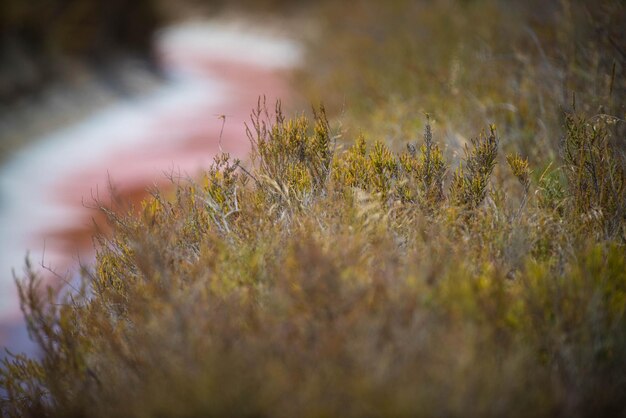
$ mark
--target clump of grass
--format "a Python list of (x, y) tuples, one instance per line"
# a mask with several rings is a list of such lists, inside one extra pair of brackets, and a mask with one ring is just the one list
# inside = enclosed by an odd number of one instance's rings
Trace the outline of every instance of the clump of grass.
[(413, 185), (413, 191), (410, 187), (405, 189), (402, 194), (405, 200), (414, 201), (418, 201), (427, 205), (435, 205), (443, 201), (445, 197), (444, 192), (444, 180), (447, 170), (447, 165), (444, 159), (443, 154), (438, 144), (433, 141), (433, 135), (428, 114), (427, 116), (427, 122), (424, 129), (424, 142), (420, 149), (420, 156), (417, 155), (417, 148), (415, 144), (407, 143), (407, 152), (400, 156), (400, 165), (405, 173), (410, 177), (409, 183)]
[[(427, 119), (423, 145), (414, 144), (398, 155), (380, 140), (369, 148), (362, 135), (346, 148), (337, 145), (322, 108), (312, 117), (286, 118), (278, 105), (273, 114), (259, 101), (248, 133), (254, 150), (249, 165), (220, 154), (200, 181), (180, 181), (169, 197), (157, 192), (143, 203), (140, 213), (108, 213), (115, 234), (98, 238), (96, 265), (84, 270), (79, 287), (45, 292), (39, 274), (27, 264), (25, 276), (17, 282), (30, 334), (40, 349), (36, 359), (20, 355), (4, 358), (0, 370), (2, 416), (358, 416), (554, 416), (623, 415), (626, 411), (626, 261), (623, 236), (587, 233), (598, 228), (579, 216), (591, 207), (614, 208), (605, 194), (620, 193), (625, 174), (614, 165), (604, 169), (597, 195), (588, 162), (612, 148), (597, 129), (564, 127), (569, 148), (587, 156), (564, 165), (565, 176), (579, 180), (563, 183), (561, 194), (548, 192), (545, 178), (534, 181), (528, 161), (514, 155), (508, 158), (511, 170), (501, 175), (520, 181), (528, 198), (526, 211), (511, 209), (503, 185), (492, 177), (497, 157), (498, 139), (494, 129), (470, 143), (461, 167), (451, 177)], [(609, 211), (614, 231), (623, 230), (625, 221)], [(579, 198), (581, 183), (590, 197)]]
[(308, 201), (311, 195), (322, 192), (329, 176), (333, 152), (333, 141), (324, 108), (314, 111), (314, 121), (313, 134), (309, 136), (309, 120), (304, 116), (286, 121), (279, 101), (276, 105), (275, 112), (271, 121), (264, 101), (260, 99), (252, 113), (251, 127), (247, 127), (247, 134), (252, 146), (252, 158), (258, 167), (258, 176), (254, 180), (270, 184), (274, 188), (273, 199), (291, 201), (291, 196), (301, 203)]
[(496, 162), (498, 143), (495, 126), (491, 125), (489, 135), (480, 134), (482, 135), (478, 138), (471, 139), (471, 147), (465, 146), (465, 157), (464, 162), (455, 173), (453, 179), (451, 189), (453, 200), (458, 204), (473, 209), (482, 203), (486, 196), (488, 181), (494, 169)]
[(565, 119), (565, 132), (562, 143), (562, 155), (565, 165), (565, 173), (572, 195), (571, 207), (576, 216), (584, 217), (589, 224), (590, 230), (610, 237), (620, 233), (626, 217), (626, 189), (623, 157), (616, 154), (613, 147), (609, 143), (611, 132), (609, 127), (616, 122), (615, 118), (605, 115), (600, 115), (593, 118), (587, 118), (580, 115), (568, 114)]

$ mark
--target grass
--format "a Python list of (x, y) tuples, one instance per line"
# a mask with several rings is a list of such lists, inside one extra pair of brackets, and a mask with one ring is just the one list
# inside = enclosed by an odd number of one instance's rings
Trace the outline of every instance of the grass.
[[(511, 24), (498, 2), (437, 2), (417, 4), (393, 1), (373, 18), (367, 3), (358, 3), (338, 32), (337, 42), (312, 47), (310, 58), (320, 60), (319, 68), (309, 67), (308, 85), (325, 86), (331, 111), (341, 99), (357, 106), (336, 114), (318, 106), (311, 115), (286, 116), (279, 103), (270, 109), (262, 99), (253, 110), (247, 132), (252, 147), (249, 163), (218, 155), (201, 179), (174, 179), (174, 193), (156, 192), (134, 211), (120, 213), (103, 206), (115, 233), (97, 236), (97, 260), (72, 287), (44, 290), (39, 273), (28, 264), (18, 286), (29, 333), (40, 349), (38, 357), (10, 356), (0, 366), (2, 416), (311, 416), (624, 416), (626, 412), (626, 179), (623, 146), (622, 96), (607, 97), (583, 82), (575, 105), (546, 94), (541, 107), (536, 94), (553, 87), (550, 81), (534, 75), (546, 62), (528, 57), (518, 89), (508, 86), (510, 73), (481, 68), (479, 57), (456, 45), (470, 29), (489, 35), (485, 45), (514, 45), (525, 21)], [(362, 33), (343, 34), (355, 24), (374, 24), (393, 34), (404, 33), (413, 16), (412, 30), (430, 32), (436, 46), (409, 77), (397, 53), (414, 47), (413, 36), (392, 37), (379, 48)], [(426, 74), (444, 78), (443, 55), (467, 51), (453, 59), (465, 71), (458, 96), (439, 95)], [(517, 110), (512, 117), (471, 108), (462, 91), (484, 100), (510, 100)], [(564, 42), (548, 24), (547, 33), (534, 29), (547, 58)], [(556, 135), (534, 143), (526, 141), (540, 124)], [(600, 49), (602, 61), (614, 61), (616, 74), (624, 69), (619, 56)], [(460, 127), (473, 128), (461, 147), (451, 142)], [(415, 104), (422, 99), (437, 117), (420, 114)], [(371, 46), (367, 55), (344, 47), (361, 43)], [(547, 8), (547, 22), (568, 7)], [(425, 14), (400, 13), (404, 7), (422, 7)], [(584, 78), (578, 63), (562, 67)], [(450, 11), (451, 26), (444, 27), (441, 12)], [(600, 70), (592, 84), (608, 80)], [(315, 11), (333, 16), (325, 4)], [(483, 69), (493, 76), (480, 80), (478, 75)], [(356, 62), (363, 71), (347, 74)], [(419, 85), (425, 95), (408, 94)], [(614, 76), (612, 91), (623, 81)]]

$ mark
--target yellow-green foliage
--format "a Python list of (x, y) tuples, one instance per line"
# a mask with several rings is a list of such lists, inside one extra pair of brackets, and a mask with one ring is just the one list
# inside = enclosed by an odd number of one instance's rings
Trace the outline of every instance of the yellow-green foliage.
[[(584, 144), (598, 144), (614, 164), (609, 166), (597, 195), (580, 202), (580, 184), (588, 184), (594, 178), (587, 165), (569, 161), (562, 170), (573, 180), (563, 184), (563, 195), (549, 194), (543, 180), (533, 181), (529, 161), (510, 155), (511, 171), (502, 175), (522, 182), (529, 202), (525, 211), (512, 210), (502, 186), (491, 178), (497, 156), (497, 138), (493, 128), (467, 148), (464, 162), (451, 179), (446, 175), (446, 164), (427, 121), (424, 142), (396, 155), (381, 141), (368, 148), (362, 135), (347, 149), (336, 148), (322, 108), (312, 120), (304, 116), (286, 120), (278, 106), (273, 116), (261, 104), (254, 110), (250, 132), (254, 152), (250, 166), (220, 154), (201, 180), (180, 182), (168, 196), (156, 191), (138, 214), (108, 213), (114, 229), (112, 237), (99, 236), (96, 265), (85, 269), (80, 283), (56, 292), (43, 292), (39, 275), (29, 265), (17, 285), (31, 336), (41, 350), (38, 357), (8, 356), (0, 368), (2, 416), (620, 416), (626, 412), (626, 255), (623, 234), (588, 234), (598, 230), (582, 216), (589, 200), (595, 207), (614, 208), (614, 200), (604, 197), (625, 181), (609, 142), (599, 141), (598, 127), (580, 115), (570, 115), (564, 132)], [(624, 219), (611, 212), (612, 231), (624, 231)], [(586, 120), (593, 125), (572, 130), (572, 121)], [(592, 147), (586, 159), (599, 158)]]
[(524, 188), (525, 191), (528, 191), (530, 184), (530, 179), (531, 171), (529, 167), (528, 159), (523, 158), (517, 154), (508, 154), (507, 157), (507, 162), (512, 171), (512, 173)]
[(453, 176), (451, 188), (452, 197), (455, 203), (470, 208), (474, 208), (481, 204), (486, 195), (488, 182), (496, 163), (498, 144), (495, 127), (492, 124), (489, 135), (481, 134), (479, 138), (473, 138), (471, 141), (471, 147), (465, 146), (465, 157), (463, 162)]
[(305, 204), (312, 195), (321, 191), (329, 175), (332, 157), (332, 141), (324, 108), (315, 111), (313, 134), (309, 134), (309, 119), (304, 116), (293, 119), (285, 120), (280, 103), (276, 104), (275, 113), (271, 119), (264, 102), (260, 98), (257, 107), (253, 111), (251, 119), (252, 125), (247, 127), (247, 134), (252, 146), (252, 158), (258, 165), (258, 176), (254, 177), (255, 181), (270, 185), (275, 192), (270, 194), (271, 200), (292, 203), (292, 199)]
[(354, 187), (379, 195), (383, 200), (392, 202), (398, 199), (404, 203), (412, 203), (417, 204), (423, 208), (444, 201), (443, 185), (447, 167), (438, 144), (433, 141), (431, 126), (428, 121), (425, 126), (424, 143), (420, 148), (420, 152), (418, 156), (416, 144), (408, 143), (406, 151), (398, 155), (394, 155), (383, 141), (375, 141), (373, 147), (368, 151), (366, 140), (363, 135), (359, 136), (353, 145), (349, 147), (347, 152), (335, 159), (333, 169), (334, 186), (339, 188)]
[(433, 142), (432, 129), (428, 120), (425, 127), (424, 139), (424, 143), (420, 148), (420, 156), (417, 155), (417, 147), (413, 144), (407, 144), (407, 151), (399, 156), (399, 161), (400, 165), (407, 178), (407, 184), (403, 185), (400, 195), (403, 200), (415, 202), (418, 201), (422, 203), (422, 206), (440, 202), (444, 199), (443, 186), (443, 182), (447, 167), (438, 144)]

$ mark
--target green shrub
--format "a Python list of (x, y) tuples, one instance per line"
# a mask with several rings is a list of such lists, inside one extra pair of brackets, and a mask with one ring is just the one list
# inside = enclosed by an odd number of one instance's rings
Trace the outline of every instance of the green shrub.
[[(345, 150), (337, 145), (322, 108), (312, 118), (285, 119), (279, 105), (273, 115), (259, 102), (248, 131), (254, 151), (249, 166), (220, 154), (201, 180), (178, 183), (171, 194), (155, 192), (136, 213), (120, 214), (105, 209), (115, 230), (112, 236), (98, 236), (96, 266), (84, 269), (80, 286), (45, 292), (39, 274), (27, 265), (26, 276), (17, 282), (30, 335), (40, 350), (38, 357), (8, 356), (0, 368), (2, 416), (415, 416), (619, 416), (626, 413), (626, 259), (623, 241), (614, 234), (592, 234), (578, 202), (614, 207), (603, 193), (579, 200), (579, 183), (569, 182), (560, 195), (549, 197), (565, 210), (550, 210), (541, 196), (542, 183), (533, 184), (529, 162), (515, 155), (508, 158), (512, 171), (502, 174), (521, 183), (528, 198), (526, 211), (511, 207), (500, 183), (491, 179), (497, 156), (496, 130), (470, 143), (462, 167), (452, 176), (450, 193), (445, 194), (446, 166), (427, 120), (424, 144), (395, 155), (382, 141), (369, 148), (362, 136)], [(604, 190), (613, 194), (624, 179), (618, 168), (605, 168)], [(574, 139), (586, 144), (600, 137), (592, 128), (576, 130)], [(562, 170), (586, 170), (585, 165), (569, 163)], [(606, 160), (611, 144), (600, 142)], [(611, 221), (624, 228), (624, 218), (611, 217)]]

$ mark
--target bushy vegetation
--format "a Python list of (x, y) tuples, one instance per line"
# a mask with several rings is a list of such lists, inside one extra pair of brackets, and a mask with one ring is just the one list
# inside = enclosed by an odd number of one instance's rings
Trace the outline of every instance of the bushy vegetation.
[(471, 142), (462, 163), (451, 176), (429, 124), (422, 142), (397, 155), (380, 141), (369, 147), (361, 136), (347, 149), (337, 144), (322, 107), (313, 118), (285, 118), (279, 106), (272, 117), (262, 104), (254, 112), (248, 134), (254, 149), (251, 167), (221, 154), (200, 181), (181, 180), (170, 199), (157, 192), (142, 205), (141, 215), (108, 213), (116, 234), (99, 238), (96, 267), (85, 271), (79, 287), (43, 294), (37, 273), (31, 269), (18, 285), (31, 336), (42, 350), (40, 359), (17, 356), (3, 361), (0, 383), (6, 393), (2, 405), (5, 416), (399, 416), (442, 415), (465, 416), (551, 416), (622, 415), (626, 410), (626, 285), (624, 169), (603, 137), (608, 134), (603, 119), (568, 115), (563, 142), (566, 164), (559, 170), (568, 181), (553, 187), (532, 176), (528, 161), (512, 154), (507, 159), (527, 204), (519, 209), (492, 176), (499, 141), (495, 128)]
[[(544, 64), (531, 60), (519, 70), (519, 89), (507, 85), (508, 75), (492, 69), (480, 78), (477, 57), (467, 52), (455, 58), (468, 78), (455, 88), (465, 89), (452, 98), (442, 89), (439, 102), (431, 79), (409, 78), (393, 49), (385, 62), (382, 50), (358, 35), (344, 34), (321, 53), (342, 55), (324, 62), (309, 82), (325, 86), (332, 106), (344, 95), (357, 106), (330, 122), (323, 106), (307, 116), (286, 117), (279, 104), (270, 110), (262, 100), (254, 107), (247, 133), (252, 149), (249, 163), (218, 155), (201, 179), (173, 179), (173, 192), (156, 191), (140, 207), (125, 214), (102, 206), (115, 232), (97, 237), (97, 262), (84, 268), (80, 281), (46, 293), (39, 273), (29, 265), (18, 286), (30, 334), (40, 349), (39, 357), (7, 356), (0, 368), (2, 416), (130, 416), (354, 416), (625, 416), (626, 412), (626, 167), (623, 152), (623, 98), (614, 94), (622, 78), (613, 77), (611, 101), (581, 82), (582, 95), (540, 100), (536, 94), (553, 85), (534, 73)], [(450, 48), (445, 36), (455, 39), (470, 29), (491, 33), (487, 45), (514, 40), (518, 24), (486, 18), (473, 7), (479, 3), (488, 17), (500, 2), (437, 2), (415, 16), (424, 31), (443, 24), (438, 14), (453, 4), (452, 23), (432, 38), (443, 50), (424, 48), (426, 56), (415, 74), (426, 75)], [(495, 100), (517, 100), (511, 118), (471, 107), (463, 92)], [(398, 12), (409, 2), (391, 2), (378, 15), (382, 28), (395, 34), (409, 19)], [(623, 72), (623, 57), (599, 49), (602, 62), (614, 57), (610, 72)], [(384, 48), (411, 48), (413, 37), (384, 41)], [(365, 2), (346, 18), (368, 23)], [(364, 41), (369, 54), (341, 49)], [(547, 126), (544, 139), (534, 142), (536, 124)], [(420, 99), (437, 117), (418, 113)], [(598, 68), (592, 82), (611, 80)], [(362, 72), (342, 73), (358, 61)], [(450, 138), (471, 137), (457, 148)], [(460, 127), (477, 129), (452, 135)], [(545, 56), (556, 52), (545, 43)], [(554, 40), (549, 33), (538, 40)]]

